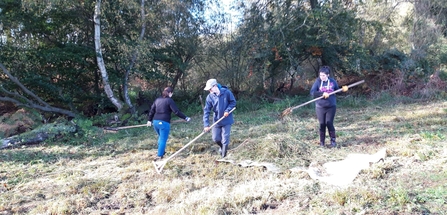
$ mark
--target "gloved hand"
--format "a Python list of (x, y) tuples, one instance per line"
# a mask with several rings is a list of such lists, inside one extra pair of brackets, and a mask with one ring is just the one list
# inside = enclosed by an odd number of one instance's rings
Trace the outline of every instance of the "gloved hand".
[(329, 98), (330, 94), (329, 96), (329, 93), (325, 92), (323, 94), (323, 98), (325, 99)]
[(147, 121), (147, 125), (148, 127), (152, 125), (152, 122), (151, 121)]
[(342, 86), (342, 92), (347, 92), (348, 90), (348, 86), (344, 85), (346, 86)]
[(205, 127), (204, 130), (204, 132), (209, 132), (210, 128), (211, 127)]
[(186, 117), (185, 120), (187, 122), (188, 122), (192, 119), (190, 117)]
[(228, 117), (229, 116), (229, 112), (224, 112), (224, 117)]

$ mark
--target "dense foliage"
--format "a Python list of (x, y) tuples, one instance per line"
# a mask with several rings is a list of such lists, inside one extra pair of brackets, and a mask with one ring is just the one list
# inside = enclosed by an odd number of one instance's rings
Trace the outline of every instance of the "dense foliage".
[[(424, 0), (415, 3), (378, 1), (376, 3), (343, 1), (339, 0), (330, 2), (281, 0), (251, 1), (236, 1), (233, 10), (240, 11), (241, 19), (230, 28), (229, 17), (223, 13), (218, 2), (197, 0), (177, 1), (172, 0), (154, 1), (137, 0), (128, 1), (116, 0), (103, 2), (99, 0), (71, 1), (55, 0), (40, 2), (25, 0), (17, 1), (7, 0), (0, 2), (1, 37), (0, 44), (0, 62), (4, 67), (0, 76), (0, 101), (67, 116), (95, 116), (120, 110), (110, 100), (110, 95), (104, 92), (104, 85), (109, 83), (112, 91), (126, 106), (121, 112), (142, 113), (140, 105), (146, 105), (166, 86), (173, 86), (181, 96), (178, 100), (184, 104), (196, 103), (199, 95), (203, 94), (203, 83), (209, 78), (217, 78), (221, 83), (229, 86), (238, 97), (255, 97), (307, 94), (309, 81), (315, 78), (319, 65), (331, 65), (335, 76), (344, 84), (356, 79), (371, 80), (365, 92), (377, 89), (390, 89), (394, 83), (401, 83), (402, 94), (414, 89), (422, 89), (433, 73), (443, 77), (447, 56), (445, 2)], [(101, 56), (106, 68), (100, 72), (95, 49), (94, 14), (99, 2)], [(105, 81), (103, 71), (109, 76)]]

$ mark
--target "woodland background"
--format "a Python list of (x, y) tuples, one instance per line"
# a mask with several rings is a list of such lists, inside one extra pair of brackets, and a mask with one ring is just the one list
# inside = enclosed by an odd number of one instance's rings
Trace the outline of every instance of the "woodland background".
[[(230, 17), (216, 0), (76, 0), (0, 0), (0, 150), (0, 214), (213, 214), (329, 214), (363, 215), (372, 214), (445, 214), (447, 210), (447, 83), (447, 0), (308, 1), (293, 0), (235, 0), (231, 12), (241, 15)], [(169, 161), (160, 175), (152, 163), (157, 151), (157, 134), (146, 124), (148, 108), (164, 87), (171, 86), (175, 89), (173, 98), (179, 107), (192, 121), (186, 122), (174, 117), (166, 152), (170, 157), (203, 131), (201, 102), (208, 93), (202, 89), (208, 78), (215, 78), (233, 91), (238, 100), (227, 160), (274, 164), (280, 172), (271, 172), (260, 166), (245, 167), (217, 161), (220, 157), (209, 133)], [(309, 91), (321, 65), (330, 65), (340, 86), (362, 80), (366, 82), (337, 95), (337, 148), (319, 147), (318, 125), (313, 104), (304, 106), (281, 118), (282, 111), (310, 100)], [(308, 170), (316, 167), (324, 175), (324, 164), (343, 160), (353, 154), (371, 155), (386, 148), (386, 158), (361, 171), (348, 187), (340, 187), (310, 178)], [(114, 131), (103, 128), (139, 125), (143, 127)]]
[(175, 101), (185, 111), (192, 107), (200, 107), (201, 97), (206, 95), (202, 88), (207, 79), (216, 78), (222, 84), (229, 86), (239, 100), (247, 100), (253, 102), (272, 102), (288, 97), (307, 95), (321, 65), (331, 65), (335, 77), (341, 86), (364, 78), (366, 85), (349, 91), (355, 95), (373, 95), (387, 91), (394, 95), (403, 95), (415, 98), (429, 98), (446, 96), (447, 67), (447, 2), (443, 0), (430, 0), (320, 1), (284, 0), (234, 1), (232, 10), (239, 11), (241, 15), (237, 21), (223, 10), (220, 1), (188, 0), (162, 0), (158, 1), (138, 0), (95, 0), (70, 1), (58, 0), (1, 0), (0, 5), (0, 110), (2, 126), (1, 136), (6, 137), (31, 130), (39, 125), (61, 119), (74, 119), (98, 126), (112, 125), (120, 126), (144, 122), (148, 108), (164, 87), (170, 86), (175, 89)]

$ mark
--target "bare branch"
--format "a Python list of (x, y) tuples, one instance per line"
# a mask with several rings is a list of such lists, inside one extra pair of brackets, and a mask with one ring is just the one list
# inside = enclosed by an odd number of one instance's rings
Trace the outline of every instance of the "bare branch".
[(5, 68), (3, 64), (0, 63), (0, 67), (3, 71), (9, 78), (12, 81), (22, 89), (25, 93), (29, 95), (36, 100), (41, 104), (45, 106), (50, 106), (49, 104), (45, 102), (39, 97), (29, 90), (15, 77)]
[[(20, 94), (16, 92), (11, 92), (6, 89), (0, 85), (0, 91), (4, 92), (7, 95), (11, 96), (12, 98), (3, 96), (0, 96), (0, 101), (10, 102), (16, 104), (17, 106), (21, 106), (39, 110), (47, 112), (52, 112), (74, 117), (77, 115), (71, 111), (64, 109), (54, 107), (45, 102), (39, 97), (26, 88), (16, 77), (12, 76), (10, 72), (0, 63), (0, 67), (3, 71), (9, 78), (12, 81), (20, 87), (25, 93), (29, 95), (41, 104), (37, 104), (31, 100)], [(20, 101), (14, 98), (18, 98), (26, 102)]]
[(29, 104), (23, 103), (15, 99), (7, 97), (0, 97), (0, 101), (10, 102), (15, 104), (18, 106), (29, 107), (27, 108), (37, 109), (46, 112), (50, 112), (57, 113), (65, 115), (72, 117), (75, 117), (76, 115), (76, 114), (68, 110), (63, 109), (55, 107), (49, 106), (43, 106), (33, 103)]
[(308, 16), (306, 16), (305, 19), (302, 24), (294, 29), (294, 31), (296, 31), (301, 28), (307, 25), (306, 24), (306, 23)]
[(29, 104), (35, 103), (22, 95), (18, 94), (20, 93), (14, 92), (14, 93), (7, 90), (1, 85), (0, 86), (0, 90), (4, 92), (8, 95), (12, 96), (13, 97), (17, 97), (24, 100)]

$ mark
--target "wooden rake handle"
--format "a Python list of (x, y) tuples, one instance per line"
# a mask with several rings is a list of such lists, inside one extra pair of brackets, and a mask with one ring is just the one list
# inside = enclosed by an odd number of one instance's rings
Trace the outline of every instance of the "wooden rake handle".
[[(318, 97), (314, 99), (299, 105), (291, 108), (290, 111), (294, 111), (293, 110), (308, 104), (318, 100), (324, 98), (324, 96), (319, 96), (321, 97)], [(348, 88), (350, 88), (357, 85), (361, 84), (365, 82), (366, 81), (363, 80), (356, 82), (352, 84), (348, 85)], [(342, 88), (339, 89), (330, 93), (329, 94), (329, 95), (333, 95), (334, 94), (342, 91)]]
[[(163, 169), (167, 162), (178, 154), (183, 150), (187, 148), (187, 147), (198, 139), (206, 133), (208, 133), (204, 131), (196, 137), (180, 149), (176, 152), (167, 158), (166, 160), (158, 162), (160, 164), (157, 164), (154, 160), (153, 163), (156, 169), (157, 173), (161, 174), (162, 169)], [(209, 127), (210, 129), (216, 125), (226, 117), (222, 117), (217, 121), (215, 122)], [(237, 108), (235, 107), (228, 112), (231, 113)]]
[[(102, 129), (106, 130), (117, 131), (119, 130), (131, 128), (143, 127), (147, 126), (148, 128), (147, 124), (141, 124), (139, 125), (128, 126), (116, 127), (106, 127)], [(182, 119), (178, 119), (180, 120), (175, 120), (171, 121), (171, 124), (175, 123), (184, 122), (186, 121)]]
[(103, 129), (108, 130), (116, 131), (124, 129), (133, 128), (147, 126), (147, 124), (143, 124), (139, 125), (130, 126), (116, 127), (106, 127)]

